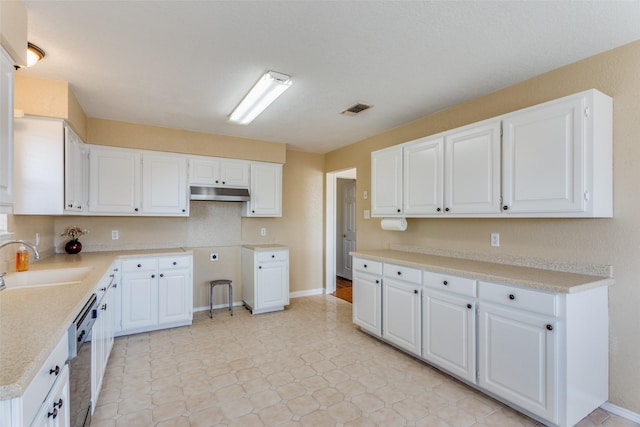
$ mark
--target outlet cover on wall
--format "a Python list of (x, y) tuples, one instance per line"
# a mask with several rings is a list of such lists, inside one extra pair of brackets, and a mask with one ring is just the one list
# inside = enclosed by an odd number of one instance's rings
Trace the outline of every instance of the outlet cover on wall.
[(491, 246), (495, 247), (499, 247), (500, 245), (500, 237), (499, 233), (493, 232), (495, 233), (491, 233)]
[(117, 230), (112, 230), (112, 237), (111, 235), (112, 240), (118, 240), (119, 238), (119, 231)]
[(265, 229), (264, 227), (260, 229), (260, 235), (262, 236), (266, 236), (267, 232), (266, 227)]

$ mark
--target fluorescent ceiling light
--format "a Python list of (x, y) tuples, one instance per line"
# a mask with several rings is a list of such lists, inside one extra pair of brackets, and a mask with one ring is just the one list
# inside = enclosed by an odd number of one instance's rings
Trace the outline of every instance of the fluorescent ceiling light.
[(288, 75), (272, 71), (267, 71), (258, 81), (240, 103), (234, 110), (229, 117), (229, 121), (242, 125), (246, 125), (250, 123), (287, 89), (291, 86), (292, 81)]

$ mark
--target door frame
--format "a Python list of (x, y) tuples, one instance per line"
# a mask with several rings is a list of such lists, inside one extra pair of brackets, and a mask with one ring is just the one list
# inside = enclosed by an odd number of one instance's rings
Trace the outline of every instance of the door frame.
[[(356, 179), (357, 184), (357, 173), (356, 168), (352, 168), (343, 170), (326, 173), (326, 200), (325, 204), (326, 208), (325, 239), (325, 294), (330, 294), (336, 291), (336, 249), (337, 209), (336, 211), (337, 202), (336, 198), (337, 194), (337, 178)], [(357, 206), (357, 197), (356, 199), (356, 208)]]

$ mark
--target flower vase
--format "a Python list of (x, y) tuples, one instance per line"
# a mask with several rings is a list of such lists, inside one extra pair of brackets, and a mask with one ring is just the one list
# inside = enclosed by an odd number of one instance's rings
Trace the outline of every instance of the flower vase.
[(82, 249), (82, 245), (79, 241), (75, 240), (76, 241), (72, 240), (68, 242), (67, 242), (65, 246), (65, 251), (69, 254), (78, 254)]

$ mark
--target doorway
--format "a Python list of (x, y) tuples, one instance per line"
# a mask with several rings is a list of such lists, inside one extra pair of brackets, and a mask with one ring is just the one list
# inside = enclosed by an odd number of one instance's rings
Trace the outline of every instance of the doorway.
[[(351, 283), (352, 273), (352, 258), (348, 253), (356, 249), (356, 168), (326, 174), (326, 240), (325, 293), (334, 294), (337, 288), (336, 283), (340, 283), (342, 288)], [(349, 295), (351, 290), (349, 286)]]

